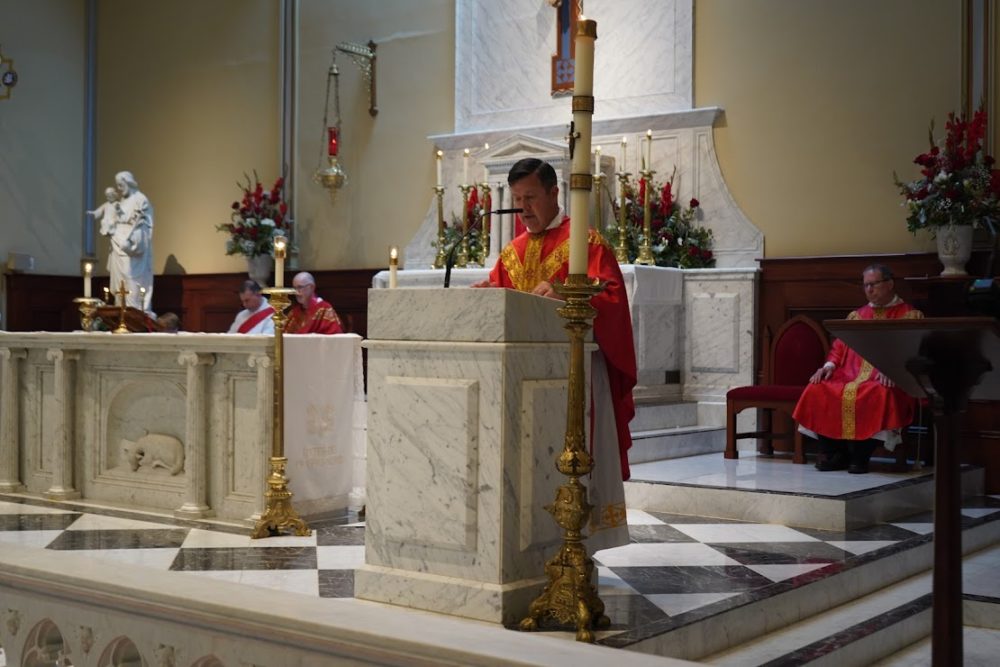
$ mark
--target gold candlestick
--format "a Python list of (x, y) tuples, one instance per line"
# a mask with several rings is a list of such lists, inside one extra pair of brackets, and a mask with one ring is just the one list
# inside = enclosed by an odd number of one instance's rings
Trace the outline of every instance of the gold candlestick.
[(602, 188), (604, 178), (602, 173), (598, 172), (593, 177), (595, 212), (595, 229), (599, 232), (603, 233), (604, 228), (603, 221)]
[(627, 239), (628, 204), (626, 196), (627, 186), (631, 173), (624, 171), (617, 173), (620, 191), (620, 198), (618, 228), (618, 241), (615, 248), (615, 256), (617, 261), (621, 264), (625, 264), (629, 262)]
[(130, 333), (125, 322), (126, 299), (130, 292), (130, 291), (126, 289), (124, 281), (121, 281), (120, 288), (114, 293), (117, 295), (120, 314), (119, 317), (119, 323), (112, 333), (119, 334), (123, 334)]
[(445, 243), (445, 227), (443, 205), (443, 196), (445, 190), (443, 186), (435, 186), (434, 190), (436, 194), (437, 204), (438, 229), (437, 234), (437, 254), (431, 268), (438, 269), (443, 269), (446, 262), (446, 255), (444, 247)]
[(480, 248), (479, 265), (484, 267), (490, 254), (491, 234), (491, 216), (490, 212), (492, 208), (492, 191), (488, 181), (484, 181), (480, 186), (482, 194), (483, 209), (485, 212), (483, 218)]
[(530, 604), (528, 616), (520, 622), (520, 629), (527, 631), (537, 630), (544, 618), (551, 618), (561, 625), (575, 625), (577, 641), (594, 642), (593, 628), (605, 628), (611, 624), (593, 581), (594, 562), (587, 554), (581, 531), (588, 521), (593, 507), (588, 501), (587, 489), (579, 480), (592, 471), (594, 463), (585, 442), (585, 403), (584, 338), (597, 312), (590, 303), (591, 298), (603, 289), (603, 284), (591, 280), (586, 274), (569, 274), (565, 284), (556, 284), (555, 289), (567, 302), (556, 311), (567, 321), (565, 325), (570, 341), (570, 363), (568, 384), (567, 417), (564, 447), (556, 462), (557, 469), (570, 479), (557, 490), (554, 503), (545, 507), (564, 531), (563, 542), (559, 552), (546, 563), (545, 570), (548, 581), (541, 595)]
[(462, 218), (462, 234), (455, 266), (459, 268), (464, 268), (468, 266), (469, 258), (469, 250), (468, 235), (469, 227), (468, 204), (471, 192), (475, 185), (460, 185), (459, 187), (463, 195)]
[(83, 331), (88, 332), (92, 331), (93, 324), (98, 305), (103, 302), (99, 299), (86, 297), (82, 297), (73, 299), (73, 302), (78, 304), (78, 307), (81, 314), (81, 327)]
[(287, 459), (284, 454), (283, 427), (283, 333), (287, 319), (285, 311), (290, 303), (290, 296), (296, 293), (294, 289), (273, 287), (261, 291), (269, 297), (270, 305), (275, 309), (272, 318), (274, 326), (273, 403), (273, 421), (272, 454), (270, 458), (270, 472), (265, 493), (265, 509), (251, 532), (251, 538), (256, 539), (276, 535), (283, 529), (291, 528), (295, 536), (308, 536), (311, 531), (292, 506), (292, 493), (288, 488), (289, 481), (285, 474)]
[(655, 172), (646, 168), (640, 172), (642, 178), (645, 183), (644, 192), (643, 211), (644, 215), (643, 230), (643, 238), (639, 248), (638, 256), (635, 262), (638, 265), (655, 265), (655, 259), (653, 256), (651, 246), (651, 208), (650, 193), (652, 186), (652, 176)]

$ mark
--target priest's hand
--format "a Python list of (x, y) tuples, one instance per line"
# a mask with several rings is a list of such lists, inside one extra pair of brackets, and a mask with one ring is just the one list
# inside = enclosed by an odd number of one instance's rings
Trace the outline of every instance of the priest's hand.
[(879, 371), (876, 371), (876, 380), (882, 385), (888, 387), (894, 387), (895, 383), (889, 378)]
[(484, 279), (484, 280), (471, 284), (470, 287), (475, 288), (483, 288), (492, 287), (491, 283), (490, 283), (489, 279)]
[(562, 299), (549, 282), (545, 281), (540, 281), (532, 291), (533, 294), (556, 299)]
[(831, 364), (824, 364), (809, 378), (809, 382), (815, 384), (827, 379), (831, 376), (834, 368)]

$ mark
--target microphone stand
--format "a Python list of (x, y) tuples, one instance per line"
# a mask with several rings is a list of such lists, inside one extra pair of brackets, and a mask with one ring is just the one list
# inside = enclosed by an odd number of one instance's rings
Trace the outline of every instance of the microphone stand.
[(497, 215), (512, 213), (520, 213), (524, 210), (521, 208), (510, 208), (508, 209), (500, 209), (492, 211), (485, 211), (480, 213), (475, 224), (471, 225), (452, 245), (447, 254), (445, 265), (445, 269), (444, 288), (449, 288), (450, 284), (451, 272), (456, 260), (456, 251), (461, 246), (463, 241), (471, 234), (473, 230), (481, 226), (483, 218), (488, 214)]

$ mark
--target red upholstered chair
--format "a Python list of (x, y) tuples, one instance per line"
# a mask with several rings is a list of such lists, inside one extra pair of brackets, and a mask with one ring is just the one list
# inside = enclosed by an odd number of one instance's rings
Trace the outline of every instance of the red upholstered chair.
[[(736, 440), (746, 438), (755, 438), (766, 441), (769, 447), (774, 440), (792, 440), (794, 444), (794, 463), (805, 463), (802, 436), (791, 417), (793, 411), (810, 377), (825, 360), (830, 346), (825, 332), (814, 320), (799, 314), (784, 323), (770, 341), (765, 340), (764, 384), (732, 388), (727, 394), (727, 426), (725, 459), (738, 459)], [(741, 411), (753, 408), (762, 410), (758, 431), (736, 433), (736, 417)], [(779, 420), (791, 425), (790, 432), (773, 432), (774, 410), (785, 414), (788, 418)]]

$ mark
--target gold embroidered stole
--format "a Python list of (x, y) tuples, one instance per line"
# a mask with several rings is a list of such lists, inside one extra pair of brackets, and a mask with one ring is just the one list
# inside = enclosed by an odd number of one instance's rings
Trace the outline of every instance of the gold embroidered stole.
[[(525, 247), (523, 261), (519, 256), (513, 244), (509, 244), (502, 250), (500, 258), (515, 289), (521, 291), (530, 292), (542, 281), (550, 282), (568, 260), (569, 256), (569, 241), (568, 237), (560, 242), (545, 258), (541, 256), (546, 233), (541, 234), (529, 234)], [(590, 229), (588, 236), (588, 243), (593, 244), (597, 243), (608, 245), (596, 230)]]

